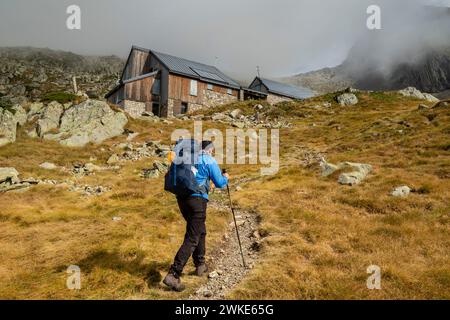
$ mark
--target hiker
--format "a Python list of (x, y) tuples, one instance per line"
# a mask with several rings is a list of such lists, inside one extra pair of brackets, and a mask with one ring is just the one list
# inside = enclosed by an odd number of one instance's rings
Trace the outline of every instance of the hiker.
[[(189, 165), (187, 172), (182, 172), (183, 168), (178, 167), (178, 173), (174, 172), (176, 164), (172, 164), (171, 168), (166, 178), (166, 184), (165, 189), (177, 195), (177, 200), (180, 211), (187, 224), (184, 240), (176, 255), (173, 263), (163, 283), (175, 291), (183, 291), (185, 287), (181, 282), (180, 277), (187, 261), (192, 256), (196, 269), (195, 274), (200, 277), (207, 272), (208, 268), (205, 262), (206, 214), (208, 199), (208, 195), (210, 188), (210, 180), (218, 188), (223, 188), (228, 185), (228, 174), (222, 172), (213, 156), (214, 148), (212, 141), (203, 141), (201, 145), (201, 150), (198, 155), (191, 151), (193, 157), (198, 159), (195, 165)], [(191, 175), (197, 185), (198, 191), (179, 191), (180, 185), (174, 186), (170, 180), (183, 181), (176, 178), (181, 175)], [(183, 143), (187, 143), (192, 145), (192, 149), (195, 149), (195, 141), (191, 140), (188, 141), (184, 140)], [(184, 190), (192, 190), (194, 187), (185, 188)]]

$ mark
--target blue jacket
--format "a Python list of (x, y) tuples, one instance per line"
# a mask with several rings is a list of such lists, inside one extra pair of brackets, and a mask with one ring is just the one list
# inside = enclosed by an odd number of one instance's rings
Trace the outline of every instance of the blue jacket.
[[(201, 153), (199, 156), (199, 160), (196, 166), (197, 171), (195, 175), (197, 181), (199, 185), (206, 185), (209, 191), (209, 185), (211, 180), (217, 188), (224, 188), (228, 183), (228, 179), (222, 175), (222, 172), (216, 160), (210, 154)], [(192, 196), (198, 197), (202, 197), (208, 201), (208, 194), (193, 194)]]

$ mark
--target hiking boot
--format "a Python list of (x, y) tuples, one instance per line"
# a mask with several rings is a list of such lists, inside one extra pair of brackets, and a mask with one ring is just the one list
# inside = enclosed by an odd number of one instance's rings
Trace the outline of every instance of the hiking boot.
[(185, 289), (185, 285), (181, 283), (181, 279), (172, 273), (170, 271), (166, 276), (163, 281), (164, 284), (173, 290), (179, 292), (183, 291)]
[(206, 264), (202, 264), (196, 267), (196, 269), (195, 274), (200, 277), (204, 275), (204, 274), (208, 272), (208, 266)]

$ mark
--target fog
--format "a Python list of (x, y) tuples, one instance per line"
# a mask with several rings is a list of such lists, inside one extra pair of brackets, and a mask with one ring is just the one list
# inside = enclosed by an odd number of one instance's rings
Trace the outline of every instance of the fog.
[[(448, 43), (450, 28), (448, 17), (437, 12), (424, 9), (423, 4), (450, 6), (450, 1), (418, 0), (322, 0), (232, 0), (224, 1), (202, 0), (124, 0), (2, 0), (0, 4), (0, 46), (22, 46), (45, 47), (92, 55), (115, 55), (126, 57), (131, 46), (136, 45), (215, 65), (242, 81), (249, 81), (256, 73), (256, 66), (260, 66), (261, 75), (267, 77), (284, 76), (340, 64), (347, 56), (350, 50), (358, 42), (356, 53), (367, 58), (367, 63), (377, 63), (381, 69), (387, 69), (402, 60), (414, 61), (425, 48), (441, 46)], [(371, 3), (381, 6), (382, 30), (369, 31), (366, 26), (367, 15), (366, 10)], [(66, 7), (76, 3), (81, 9), (81, 30), (67, 30), (66, 25)]]

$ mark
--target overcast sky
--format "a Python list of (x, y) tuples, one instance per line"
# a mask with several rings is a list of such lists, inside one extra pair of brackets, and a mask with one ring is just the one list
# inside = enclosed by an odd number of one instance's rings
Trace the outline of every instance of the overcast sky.
[[(381, 5), (383, 28), (391, 33), (397, 27), (407, 25), (420, 33), (422, 21), (417, 16), (421, 4), (434, 2), (450, 5), (448, 0), (260, 0), (126, 0), (0, 0), (0, 46), (31, 46), (65, 50), (83, 54), (126, 56), (132, 44), (211, 64), (217, 63), (218, 67), (242, 80), (247, 80), (254, 76), (258, 64), (264, 77), (283, 76), (336, 65), (343, 61), (356, 40), (367, 35), (366, 20), (368, 16), (365, 9), (371, 4)], [(80, 30), (67, 30), (66, 25), (66, 8), (72, 4), (79, 5), (82, 13)]]

